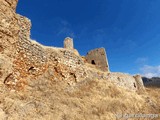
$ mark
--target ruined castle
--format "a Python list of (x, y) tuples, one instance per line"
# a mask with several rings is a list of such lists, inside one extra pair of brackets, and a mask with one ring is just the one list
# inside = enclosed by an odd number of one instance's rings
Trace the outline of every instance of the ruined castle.
[(62, 80), (67, 81), (68, 85), (74, 85), (79, 82), (84, 81), (88, 79), (107, 80), (112, 82), (119, 86), (135, 91), (144, 89), (142, 80), (140, 76), (132, 76), (127, 74), (119, 73), (114, 73), (110, 72), (109, 67), (108, 60), (106, 54), (105, 48), (100, 48), (89, 51), (85, 57), (80, 56), (77, 50), (74, 48), (73, 39), (68, 37), (64, 41), (64, 48), (50, 47), (44, 46), (30, 39), (30, 35), (31, 23), (29, 19), (25, 17), (15, 13), (15, 11), (18, 0), (0, 0), (0, 8), (2, 9), (0, 13), (0, 83), (5, 85), (10, 89), (18, 90), (25, 89), (25, 86), (29, 84), (28, 81), (31, 80), (38, 80), (38, 78), (42, 76), (47, 78), (48, 80), (57, 81)]

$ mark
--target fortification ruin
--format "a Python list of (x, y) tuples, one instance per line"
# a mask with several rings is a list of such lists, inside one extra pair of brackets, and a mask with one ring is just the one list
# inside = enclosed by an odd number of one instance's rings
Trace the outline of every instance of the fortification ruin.
[(64, 48), (69, 49), (74, 49), (73, 40), (72, 38), (68, 37), (66, 39), (65, 37), (64, 44)]
[[(90, 79), (96, 79), (111, 80), (116, 84), (127, 89), (134, 90), (134, 91), (139, 90), (136, 88), (143, 88), (142, 82), (140, 77), (134, 77), (129, 75), (123, 74), (123, 75), (116, 73), (111, 73), (109, 70), (109, 66), (104, 47), (90, 51), (83, 60), (75, 48), (74, 50), (73, 39), (67, 37), (64, 41), (64, 48), (48, 47), (32, 41), (30, 39), (30, 35), (31, 23), (29, 19), (25, 17), (15, 13), (15, 9), (18, 1), (16, 0), (0, 0), (0, 9), (1, 7), (0, 14), (0, 83), (5, 84), (9, 89), (19, 90), (24, 89), (27, 84), (29, 80), (38, 80), (39, 77), (44, 77), (49, 80), (53, 81), (62, 80), (67, 81), (68, 85), (72, 85), (83, 80)], [(93, 69), (87, 65), (86, 60), (90, 64), (92, 64), (96, 66), (98, 70)], [(139, 87), (134, 87), (135, 85)]]
[(99, 49), (95, 49), (88, 52), (85, 58), (87, 62), (94, 65), (99, 69), (103, 71), (109, 72), (109, 67), (107, 58), (105, 49), (103, 48), (97, 48)]

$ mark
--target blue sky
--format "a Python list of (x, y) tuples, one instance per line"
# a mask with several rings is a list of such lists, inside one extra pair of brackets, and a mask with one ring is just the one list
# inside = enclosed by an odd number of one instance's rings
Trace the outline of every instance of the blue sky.
[(150, 77), (155, 76), (160, 76), (160, 0), (31, 0), (33, 1), (25, 0), (19, 0), (17, 9), (17, 13), (18, 13), (27, 17), (32, 20), (31, 38), (45, 45), (63, 47), (63, 42), (64, 38), (68, 36), (73, 38), (75, 47), (79, 51), (81, 55), (85, 55), (90, 50), (96, 48), (103, 47), (106, 49), (111, 71), (114, 72), (123, 72), (133, 74), (139, 73), (146, 76)]

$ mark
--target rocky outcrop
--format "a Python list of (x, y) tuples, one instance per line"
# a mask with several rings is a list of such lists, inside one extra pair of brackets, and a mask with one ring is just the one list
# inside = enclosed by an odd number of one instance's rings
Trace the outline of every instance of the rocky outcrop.
[(149, 87), (160, 87), (160, 77), (151, 77), (153, 78), (142, 77), (144, 85), (144, 86)]
[(19, 38), (20, 25), (19, 27), (18, 22), (18, 17), (16, 13), (15, 14), (15, 9), (17, 4), (17, 0), (0, 0), (0, 34), (0, 74), (1, 72), (0, 79), (1, 79), (0, 82), (1, 84), (5, 82), (11, 75), (13, 71), (13, 61), (15, 56), (16, 50), (16, 45), (15, 45)]
[(136, 86), (138, 90), (138, 91), (143, 92), (145, 90), (142, 78), (140, 75), (134, 75), (136, 76), (132, 76), (134, 77), (136, 82)]
[(15, 8), (17, 4), (17, 0), (12, 0), (12, 3), (11, 0), (0, 0), (0, 9), (1, 7), (0, 12), (0, 40), (1, 38), (0, 45), (0, 52), (7, 55), (7, 56), (12, 57), (13, 57), (14, 53), (16, 49), (15, 48), (15, 43), (16, 43), (18, 39), (19, 29), (20, 31), (20, 26), (18, 24), (18, 17), (16, 13), (15, 12)]
[(15, 11), (17, 4), (18, 0), (5, 0), (6, 3)]

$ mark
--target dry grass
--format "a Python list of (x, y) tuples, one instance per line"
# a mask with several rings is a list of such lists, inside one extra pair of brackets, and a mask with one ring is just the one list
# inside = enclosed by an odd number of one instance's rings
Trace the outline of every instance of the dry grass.
[(74, 86), (68, 86), (64, 81), (54, 82), (48, 80), (40, 79), (32, 82), (37, 85), (34, 87), (29, 86), (25, 91), (21, 92), (7, 92), (7, 90), (1, 86), (0, 91), (1, 89), (0, 98), (1, 96), (0, 104), (0, 108), (4, 111), (0, 111), (0, 118), (6, 118), (9, 120), (19, 120), (17, 119), (26, 120), (84, 120), (116, 120), (115, 114), (123, 114), (144, 113), (149, 114), (147, 113), (152, 113), (156, 114), (160, 113), (160, 94), (159, 96), (160, 89), (156, 88), (147, 88), (146, 93), (142, 94), (138, 94), (134, 92), (126, 90), (122, 88), (117, 87), (111, 83), (101, 80), (87, 80), (83, 82), (78, 83)]

